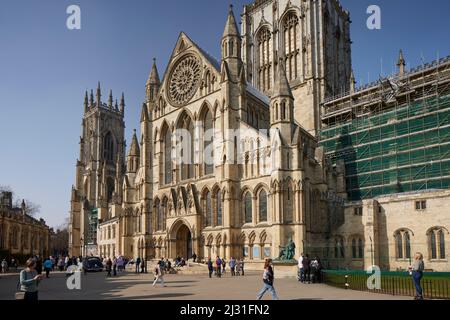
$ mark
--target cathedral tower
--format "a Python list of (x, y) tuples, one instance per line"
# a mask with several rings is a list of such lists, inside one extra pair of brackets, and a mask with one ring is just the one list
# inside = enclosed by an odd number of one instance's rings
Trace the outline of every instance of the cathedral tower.
[(110, 92), (108, 104), (102, 102), (100, 82), (97, 88), (95, 102), (92, 90), (89, 99), (86, 91), (84, 101), (84, 113), (82, 123), (82, 131), (80, 139), (80, 153), (76, 168), (76, 182), (72, 189), (70, 229), (70, 254), (77, 256), (81, 254), (95, 253), (97, 238), (97, 226), (99, 222), (108, 218), (109, 205), (119, 201), (120, 190), (116, 190), (121, 176), (124, 165), (125, 152), (124, 129), (124, 111), (125, 103), (123, 94), (120, 105), (120, 110), (117, 102), (113, 105), (112, 91)]
[(253, 3), (244, 7), (244, 11), (242, 15), (242, 52), (248, 81), (261, 91), (272, 96), (280, 59), (284, 62), (287, 78), (296, 102), (294, 109), (294, 120), (314, 136), (320, 128), (320, 104), (325, 97), (343, 93), (349, 90), (351, 63), (350, 16), (348, 12), (343, 9), (337, 0), (258, 0)]

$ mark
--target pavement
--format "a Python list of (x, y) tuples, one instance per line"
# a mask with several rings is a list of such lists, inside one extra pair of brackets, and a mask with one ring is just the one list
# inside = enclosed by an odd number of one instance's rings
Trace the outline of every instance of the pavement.
[[(165, 280), (167, 287), (163, 287), (159, 284), (152, 288), (152, 283), (154, 278), (152, 274), (137, 274), (127, 271), (115, 277), (107, 278), (105, 272), (97, 273), (80, 274), (81, 278), (81, 290), (69, 290), (66, 283), (67, 279), (65, 273), (55, 272), (51, 273), (50, 278), (42, 281), (39, 287), (39, 300), (112, 300), (116, 299), (139, 300), (151, 300), (155, 299), (176, 300), (255, 300), (257, 294), (262, 287), (261, 273), (248, 273), (244, 276), (238, 277), (232, 277), (228, 274), (221, 278), (209, 278), (207, 274), (203, 275), (165, 275)], [(275, 288), (280, 299), (285, 300), (411, 300), (412, 298), (341, 289), (328, 286), (324, 284), (302, 284), (293, 278), (275, 279)], [(0, 275), (0, 300), (13, 300), (18, 281), (18, 274)], [(270, 301), (271, 297), (268, 292), (264, 298)]]

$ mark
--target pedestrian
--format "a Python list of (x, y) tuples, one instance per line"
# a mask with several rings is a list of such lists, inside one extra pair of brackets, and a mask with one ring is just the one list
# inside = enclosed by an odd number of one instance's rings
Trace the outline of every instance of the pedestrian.
[(236, 260), (236, 264), (235, 269), (236, 269), (235, 274), (236, 276), (240, 276), (240, 272), (241, 268), (240, 260), (238, 260), (240, 259)]
[(194, 253), (192, 256), (194, 264), (196, 262), (197, 256), (195, 252)]
[(317, 282), (320, 283), (322, 282), (322, 271), (323, 267), (321, 262), (319, 258), (317, 260), (318, 264), (317, 273)]
[(243, 277), (244, 275), (244, 260), (245, 259), (241, 258), (240, 263), (240, 272)]
[(306, 282), (310, 283), (310, 263), (309, 256), (306, 254), (303, 258), (302, 262), (303, 268), (304, 279), (304, 283), (306, 283)]
[(58, 263), (58, 267), (60, 272), (64, 271), (65, 263), (63, 257), (60, 257)]
[(224, 276), (226, 273), (226, 261), (224, 257), (222, 260), (222, 272)]
[(24, 293), (24, 301), (38, 301), (38, 285), (42, 279), (42, 275), (39, 275), (36, 270), (36, 259), (31, 258), (26, 261), (26, 268), (20, 272), (20, 291)]
[(2, 271), (2, 273), (7, 273), (8, 269), (8, 264), (6, 260), (7, 259), (3, 259), (1, 263)]
[(67, 255), (64, 260), (64, 270), (68, 270), (67, 269), (69, 265), (69, 258)]
[(301, 253), (298, 260), (298, 281), (299, 281), (303, 283), (304, 281), (304, 277), (303, 260), (304, 258), (303, 253)]
[(213, 270), (213, 264), (211, 258), (212, 257), (209, 257), (207, 262), (208, 268), (209, 278), (213, 277), (212, 276)]
[(111, 277), (112, 263), (111, 259), (109, 257), (106, 262), (107, 277)]
[(38, 256), (36, 260), (36, 267), (35, 267), (38, 274), (41, 275), (42, 273), (42, 259)]
[(13, 269), (15, 270), (13, 271), (17, 271), (17, 266), (18, 268), (17, 263), (17, 261), (13, 258), (12, 257), (10, 267)]
[(141, 262), (140, 266), (141, 270), (141, 273), (144, 273), (145, 263), (145, 259), (142, 259)]
[(413, 265), (409, 267), (410, 273), (412, 275), (414, 286), (415, 284), (416, 291), (415, 300), (423, 300), (423, 291), (421, 285), (421, 280), (423, 277), (423, 272), (425, 267), (423, 259), (423, 255), (419, 252), (418, 251), (415, 255)]
[(138, 256), (136, 260), (135, 271), (135, 273), (139, 273), (140, 264), (141, 262), (141, 258)]
[(152, 286), (154, 287), (158, 281), (159, 279), (161, 282), (162, 287), (166, 287), (165, 283), (164, 282), (164, 270), (162, 267), (163, 262), (161, 259), (156, 265), (154, 269), (154, 272), (155, 278)]
[(113, 272), (113, 276), (117, 276), (117, 259), (118, 258), (114, 257), (112, 262)]
[(316, 283), (318, 279), (318, 272), (319, 266), (317, 257), (315, 257), (311, 260), (310, 264), (310, 268), (312, 277), (312, 283)]
[(46, 273), (46, 278), (49, 278), (50, 271), (52, 270), (53, 266), (53, 264), (50, 258), (47, 258), (44, 262), (44, 269)]
[(216, 259), (216, 276), (220, 278), (221, 276), (221, 266), (222, 262), (219, 256), (217, 256)]
[(236, 275), (235, 273), (236, 261), (232, 256), (229, 262), (229, 264), (231, 272), (231, 276), (235, 276)]
[(264, 285), (260, 292), (259, 292), (257, 296), (257, 300), (261, 300), (264, 295), (267, 291), (270, 291), (272, 295), (272, 299), (274, 300), (278, 300), (278, 297), (273, 284), (274, 284), (274, 273), (273, 269), (271, 265), (272, 261), (271, 259), (266, 258), (265, 260), (263, 277), (263, 281)]

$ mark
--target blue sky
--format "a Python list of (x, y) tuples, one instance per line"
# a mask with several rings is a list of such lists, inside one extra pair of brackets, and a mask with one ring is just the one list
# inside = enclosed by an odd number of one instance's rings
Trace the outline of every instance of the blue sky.
[[(156, 57), (161, 77), (179, 33), (183, 31), (213, 56), (220, 58), (220, 41), (226, 17), (229, 1), (196, 0), (192, 1), (178, 0), (84, 0), (80, 1), (52, 0), (41, 1), (2, 0), (0, 10), (0, 141), (0, 185), (10, 185), (20, 196), (41, 204), (41, 216), (52, 226), (60, 225), (68, 215), (71, 186), (74, 182), (82, 113), (83, 91), (96, 87), (97, 81), (101, 81), (105, 101), (110, 88), (116, 97), (124, 90), (126, 99), (127, 140), (130, 141), (133, 128), (138, 128), (140, 108), (145, 95), (144, 86), (151, 67), (152, 58)], [(418, 0), (341, 0), (342, 5), (351, 12), (353, 68), (359, 84), (377, 79), (382, 69), (384, 74), (392, 73), (399, 49), (403, 47), (407, 63), (412, 66), (420, 64), (422, 57), (427, 61), (450, 54), (450, 20), (443, 15), (450, 12), (450, 2), (443, 0), (422, 1)], [(66, 8), (74, 3), (81, 7), (82, 30), (67, 30), (66, 25)], [(368, 30), (366, 8), (373, 3), (379, 5), (382, 11), (382, 30)], [(240, 13), (243, 4), (251, 1), (233, 1), (235, 11)]]

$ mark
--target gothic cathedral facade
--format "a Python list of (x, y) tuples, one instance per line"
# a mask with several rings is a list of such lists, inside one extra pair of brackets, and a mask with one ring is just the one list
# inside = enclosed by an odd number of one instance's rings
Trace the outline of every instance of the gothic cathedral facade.
[(336, 0), (258, 0), (243, 9), (240, 32), (231, 7), (221, 40), (221, 61), (216, 61), (185, 34), (180, 33), (163, 79), (160, 79), (154, 62), (146, 87), (146, 100), (142, 106), (140, 132), (135, 131), (129, 149), (125, 151), (124, 128), (124, 96), (119, 104), (110, 95), (107, 103), (102, 103), (100, 84), (95, 97), (86, 93), (80, 150), (71, 202), (70, 250), (72, 255), (98, 254), (104, 256), (120, 255), (150, 259), (164, 257), (173, 258), (178, 255), (189, 258), (195, 253), (200, 259), (214, 256), (244, 258), (251, 262), (260, 262), (266, 257), (276, 257), (291, 238), (296, 245), (296, 258), (302, 251), (325, 257), (329, 246), (331, 231), (343, 216), (343, 206), (346, 196), (343, 164), (332, 167), (326, 160), (316, 138), (320, 125), (320, 103), (326, 95), (349, 88), (351, 73), (349, 17)]

